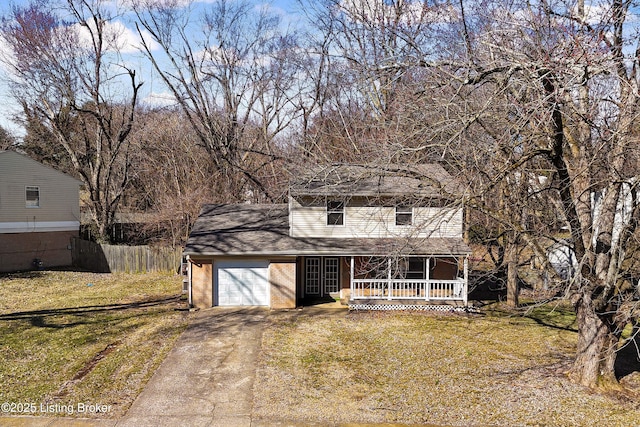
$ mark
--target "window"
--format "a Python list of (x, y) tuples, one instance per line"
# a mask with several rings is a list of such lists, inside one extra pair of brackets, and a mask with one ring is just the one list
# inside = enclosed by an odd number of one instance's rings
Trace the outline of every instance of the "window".
[(408, 260), (408, 267), (405, 278), (410, 279), (425, 279), (425, 259), (417, 257), (410, 257)]
[(426, 278), (425, 262), (425, 258), (421, 257), (407, 257), (396, 260), (397, 265), (394, 267), (393, 276), (395, 278), (410, 279), (417, 280), (417, 279), (421, 280)]
[(31, 186), (26, 186), (26, 202), (25, 206), (28, 208), (38, 208), (40, 205), (39, 187)]
[(396, 226), (403, 226), (412, 225), (413, 221), (413, 208), (405, 206), (396, 206), (395, 221)]
[(338, 226), (344, 225), (344, 202), (340, 201), (327, 201), (327, 225), (340, 225)]

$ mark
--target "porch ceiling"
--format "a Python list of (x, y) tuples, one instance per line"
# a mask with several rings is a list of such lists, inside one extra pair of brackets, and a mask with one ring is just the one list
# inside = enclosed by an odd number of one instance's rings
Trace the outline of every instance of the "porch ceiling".
[(186, 255), (236, 255), (240, 256), (275, 255), (385, 255), (393, 254), (412, 255), (466, 255), (472, 252), (462, 239), (448, 238), (413, 239), (407, 238), (389, 239), (367, 238), (296, 238), (289, 236), (289, 216), (287, 204), (260, 205), (205, 205), (193, 228), (184, 250)]

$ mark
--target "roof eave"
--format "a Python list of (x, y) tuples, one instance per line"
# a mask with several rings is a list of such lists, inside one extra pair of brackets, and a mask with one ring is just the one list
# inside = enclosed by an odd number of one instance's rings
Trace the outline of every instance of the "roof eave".
[(394, 197), (400, 197), (404, 198), (411, 197), (415, 197), (435, 199), (454, 199), (454, 195), (438, 193), (436, 194), (428, 192), (421, 193), (419, 192), (413, 192), (407, 193), (406, 191), (390, 192), (368, 192), (364, 191), (360, 192), (352, 192), (347, 195), (343, 192), (333, 191), (323, 191), (321, 190), (312, 192), (310, 191), (295, 191), (291, 190), (289, 194), (293, 197), (340, 197), (344, 198), (361, 197), (375, 197), (379, 198)]
[[(293, 257), (302, 256), (381, 256), (381, 252), (367, 251), (350, 251), (346, 250), (342, 251), (328, 250), (302, 250), (293, 252), (289, 251), (263, 251), (241, 252), (234, 251), (232, 252), (203, 251), (184, 250), (183, 255), (193, 257), (209, 257), (232, 256), (254, 257), (283, 256)], [(469, 250), (434, 252), (408, 252), (402, 255), (417, 256), (466, 256), (472, 253), (470, 249)]]

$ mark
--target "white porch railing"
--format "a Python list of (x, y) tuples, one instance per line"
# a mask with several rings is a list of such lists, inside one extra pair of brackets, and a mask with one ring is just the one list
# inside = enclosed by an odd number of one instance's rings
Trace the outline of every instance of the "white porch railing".
[(403, 279), (351, 279), (351, 299), (378, 299), (383, 300), (406, 299), (441, 300), (462, 301), (466, 303), (467, 298), (464, 279), (448, 280), (425, 280)]

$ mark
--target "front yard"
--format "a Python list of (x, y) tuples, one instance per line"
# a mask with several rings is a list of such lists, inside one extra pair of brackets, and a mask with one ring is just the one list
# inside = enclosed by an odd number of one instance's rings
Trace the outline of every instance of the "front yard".
[[(624, 381), (636, 392), (612, 396), (598, 394), (569, 382), (564, 374), (571, 364), (576, 340), (574, 316), (568, 307), (551, 306), (530, 311), (526, 316), (486, 310), (483, 315), (398, 313), (315, 312), (311, 309), (272, 312), (263, 336), (262, 351), (255, 378), (253, 416), (266, 422), (329, 423), (384, 423), (431, 424), (447, 426), (640, 426), (640, 370), (635, 353), (625, 352)], [(180, 276), (156, 274), (99, 274), (44, 271), (0, 276), (0, 403), (11, 403), (21, 412), (5, 412), (0, 415), (22, 415), (35, 404), (35, 415), (69, 415), (58, 409), (82, 403), (107, 406), (110, 410), (81, 416), (118, 418), (124, 414), (187, 324), (186, 303), (179, 293)], [(54, 411), (43, 414), (41, 405)]]
[(186, 312), (177, 309), (186, 307), (180, 296), (180, 277), (169, 274), (100, 274), (73, 272), (39, 271), (0, 276), (0, 403), (10, 403), (0, 415), (79, 415), (65, 413), (69, 404), (76, 408), (79, 404), (108, 406), (108, 411), (80, 415), (115, 417), (123, 415), (162, 360), (186, 325)]
[(548, 308), (530, 313), (531, 317), (509, 316), (504, 313), (482, 316), (405, 313), (359, 313), (335, 316), (271, 316), (274, 321), (264, 334), (262, 359), (256, 377), (254, 415), (267, 420), (290, 419), (311, 422), (364, 423), (386, 423), (430, 424), (452, 426), (640, 426), (640, 400), (599, 395), (568, 381), (564, 373), (569, 368), (576, 340), (572, 315), (567, 308)]

